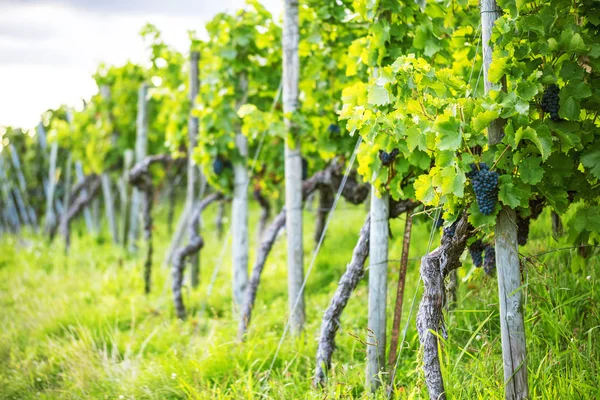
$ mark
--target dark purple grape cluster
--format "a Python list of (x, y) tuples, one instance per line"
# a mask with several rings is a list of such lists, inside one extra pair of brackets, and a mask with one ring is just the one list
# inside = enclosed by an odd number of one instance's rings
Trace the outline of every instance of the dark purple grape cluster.
[(388, 153), (383, 150), (379, 150), (379, 158), (381, 161), (383, 166), (388, 166), (393, 163), (393, 162), (399, 153), (399, 149), (395, 148), (389, 153)]
[(527, 243), (529, 232), (530, 223), (530, 219), (529, 217), (523, 218), (525, 217), (518, 216), (517, 219), (517, 234), (518, 244), (521, 246), (525, 246)]
[(542, 97), (541, 107), (543, 111), (549, 113), (552, 120), (557, 122), (560, 121), (559, 112), (559, 94), (560, 90), (557, 85), (552, 84), (547, 87)]
[(494, 171), (490, 171), (486, 163), (482, 163), (476, 164), (471, 164), (471, 171), (465, 175), (470, 179), (474, 189), (479, 210), (484, 215), (491, 215), (494, 211), (496, 203), (498, 199), (498, 174)]
[(443, 226), (444, 220), (441, 215), (441, 213), (440, 213), (434, 223), (434, 229), (438, 229)]
[(216, 175), (221, 175), (225, 169), (231, 169), (232, 167), (232, 163), (228, 160), (220, 156), (214, 160), (213, 165), (213, 170)]
[(443, 235), (451, 238), (454, 236), (456, 228), (456, 222), (455, 222), (449, 226), (443, 228)]
[(481, 240), (477, 240), (470, 245), (469, 245), (468, 249), (474, 265), (478, 268), (482, 267), (483, 263), (483, 253), (485, 249), (485, 247)]
[(308, 176), (308, 162), (303, 156), (302, 158), (302, 180), (306, 180)]
[(486, 244), (484, 251), (484, 257), (483, 264), (484, 270), (488, 275), (492, 275), (496, 267), (496, 262), (495, 249), (494, 245), (490, 244)]
[(341, 130), (339, 125), (335, 124), (330, 124), (328, 128), (327, 129), (330, 134), (339, 134)]

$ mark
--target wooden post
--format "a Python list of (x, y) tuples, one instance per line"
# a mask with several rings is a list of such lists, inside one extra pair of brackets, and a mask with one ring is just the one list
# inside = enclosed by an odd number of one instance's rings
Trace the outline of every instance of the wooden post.
[(11, 189), (6, 172), (4, 168), (3, 161), (0, 156), (0, 183), (2, 187), (2, 192), (4, 199), (5, 206), (7, 210), (7, 218), (10, 220), (14, 230), (18, 234), (20, 231), (20, 223), (19, 214), (17, 210), (17, 206), (14, 201), (11, 191)]
[[(137, 125), (137, 132), (135, 154), (135, 163), (141, 162), (145, 157), (147, 153), (148, 116), (147, 111), (147, 99), (148, 85), (144, 82), (140, 88), (138, 94)], [(137, 242), (139, 235), (141, 196), (144, 194), (134, 187), (132, 195), (129, 228), (129, 251), (134, 253), (137, 249)]]
[[(199, 181), (199, 170), (193, 159), (193, 153), (198, 141), (199, 120), (192, 115), (199, 89), (199, 61), (200, 55), (198, 51), (193, 51), (190, 55), (189, 98), (191, 107), (188, 122), (188, 149), (187, 182), (186, 207), (193, 207), (196, 197), (197, 189)], [(200, 274), (200, 264), (199, 253), (196, 253), (190, 257), (190, 262), (191, 266), (190, 270), (191, 286), (196, 288), (199, 284)], [(200, 232), (201, 226), (201, 217), (198, 221), (197, 231)]]
[(381, 375), (385, 368), (386, 340), (386, 314), (387, 292), (388, 247), (389, 227), (388, 223), (389, 215), (389, 193), (383, 193), (377, 194), (376, 189), (372, 186), (371, 197), (371, 219), (369, 260), (368, 311), (368, 323), (369, 335), (367, 339), (367, 364), (366, 383), (371, 392), (375, 392), (383, 382)]
[(56, 141), (52, 143), (50, 156), (49, 167), (48, 182), (46, 196), (46, 206), (45, 229), (48, 233), (52, 228), (57, 222), (57, 217), (54, 211), (54, 200), (56, 172), (56, 167), (58, 148), (58, 144)]
[[(302, 164), (299, 138), (291, 120), (286, 117), (285, 121), (287, 136), (285, 147), (285, 185), (287, 248), (288, 278), (288, 297), (290, 312), (290, 330), (293, 335), (298, 336), (303, 329), (305, 318), (304, 294), (302, 290), (302, 285), (304, 278), (303, 258), (302, 195)], [(285, 0), (284, 5), (283, 28), (283, 111), (286, 116), (296, 112), (298, 105), (299, 68), (300, 68), (298, 51), (299, 41), (299, 31), (298, 0)]]
[[(233, 283), (232, 281), (234, 304), (234, 308), (239, 311), (243, 305), (245, 293), (248, 282), (248, 191), (249, 180), (246, 163), (248, 155), (248, 142), (246, 137), (240, 131), (239, 126), (235, 139), (236, 146), (243, 160), (233, 163), (234, 177), (234, 186), (232, 208), (232, 241)], [(246, 101), (248, 90), (248, 83), (246, 74), (242, 74), (239, 78), (239, 95), (241, 96), (236, 103), (236, 109), (239, 109)]]
[[(84, 215), (84, 218), (88, 233), (92, 233), (93, 229), (92, 217), (90, 211), (89, 207), (86, 206), (83, 211)], [(84, 180), (84, 174), (82, 165), (80, 161), (76, 161), (75, 166), (76, 178), (78, 183), (82, 183)], [(82, 192), (83, 196), (86, 196), (86, 192), (84, 189)]]
[[(509, 207), (504, 206), (498, 215), (496, 221), (495, 236), (496, 240), (495, 247), (499, 294), (501, 335), (504, 365), (505, 398), (512, 400), (528, 398), (528, 390), (526, 356), (526, 346), (521, 285), (520, 265), (518, 254), (517, 228), (515, 211)], [(486, 93), (491, 89), (492, 84), (488, 79), (488, 71), (492, 62), (492, 49), (490, 41), (493, 25), (500, 14), (495, 0), (482, 0), (481, 5), (482, 43), (484, 70), (484, 84)], [(488, 129), (488, 144), (492, 146), (499, 143), (503, 135), (503, 122), (499, 119), (492, 122)]]
[(129, 194), (128, 173), (132, 166), (134, 155), (133, 150), (127, 149), (124, 153), (124, 166), (123, 173), (119, 181), (120, 205), (121, 230), (120, 235), (123, 246), (126, 247), (128, 237), (128, 226)]
[(29, 201), (28, 193), (27, 188), (27, 184), (24, 175), (22, 171), (20, 160), (17, 152), (15, 147), (11, 144), (10, 146), (12, 163), (15, 171), (17, 175), (19, 186), (23, 200), (27, 209), (28, 214), (28, 218), (34, 230), (37, 230), (37, 216), (34, 209), (31, 205)]
[(107, 173), (103, 173), (100, 178), (101, 178), (101, 182), (104, 200), (105, 212), (106, 217), (108, 221), (109, 229), (114, 245), (119, 243), (118, 231), (116, 222), (116, 218), (114, 210), (114, 206), (110, 179)]

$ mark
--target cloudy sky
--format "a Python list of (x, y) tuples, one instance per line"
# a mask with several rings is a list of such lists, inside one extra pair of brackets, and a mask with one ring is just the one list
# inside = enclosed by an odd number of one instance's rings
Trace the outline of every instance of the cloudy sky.
[[(42, 111), (64, 104), (74, 105), (97, 91), (91, 76), (99, 63), (118, 64), (128, 61), (141, 62), (147, 59), (146, 48), (138, 33), (146, 21), (155, 24), (162, 32), (165, 41), (182, 51), (186, 51), (188, 44), (187, 30), (196, 30), (201, 37), (205, 35), (203, 25), (217, 13), (225, 10), (233, 11), (243, 6), (245, 0), (0, 0), (0, 125), (21, 126), (27, 128), (36, 125)], [(275, 15), (280, 16), (283, 0), (262, 0), (263, 4)]]

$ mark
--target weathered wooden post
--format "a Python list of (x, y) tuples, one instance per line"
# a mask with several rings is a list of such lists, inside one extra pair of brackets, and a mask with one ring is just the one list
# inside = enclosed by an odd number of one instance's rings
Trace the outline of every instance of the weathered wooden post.
[[(200, 172), (193, 159), (193, 151), (197, 144), (198, 140), (199, 121), (192, 113), (196, 103), (196, 98), (199, 91), (199, 64), (200, 54), (196, 51), (192, 51), (190, 55), (189, 95), (190, 104), (191, 106), (188, 121), (188, 148), (187, 181), (186, 208), (190, 208), (194, 205), (199, 184)], [(191, 286), (196, 288), (199, 284), (200, 278), (200, 265), (199, 252), (190, 257), (191, 269), (190, 267)], [(197, 230), (200, 232), (202, 220), (199, 217)]]
[[(135, 164), (141, 162), (145, 157), (147, 153), (148, 116), (147, 111), (147, 100), (148, 84), (143, 83), (140, 88), (138, 94), (137, 125), (137, 132), (135, 154)], [(141, 196), (144, 194), (134, 187), (132, 194), (129, 227), (129, 251), (134, 253), (137, 249), (137, 242), (139, 235)]]
[(385, 368), (386, 340), (386, 323), (387, 285), (388, 254), (389, 218), (389, 196), (388, 192), (378, 193), (376, 188), (372, 186), (371, 197), (371, 222), (369, 246), (369, 270), (368, 301), (368, 327), (369, 333), (367, 349), (367, 387), (374, 393), (383, 383), (382, 374)]
[[(304, 278), (303, 256), (302, 197), (302, 164), (299, 138), (292, 121), (286, 117), (285, 122), (287, 134), (287, 139), (285, 145), (285, 186), (288, 278), (288, 297), (290, 312), (290, 332), (296, 336), (302, 332), (305, 320), (305, 306), (302, 285)], [(296, 112), (298, 105), (298, 99), (299, 71), (300, 67), (298, 50), (299, 42), (299, 27), (298, 0), (285, 0), (284, 4), (283, 27), (283, 111), (286, 116)]]
[[(88, 233), (93, 233), (93, 226), (91, 213), (87, 205), (83, 210), (85, 223)], [(77, 183), (81, 184), (84, 180), (84, 174), (82, 164), (80, 161), (75, 161), (75, 171), (76, 175)], [(82, 192), (83, 196), (86, 196), (86, 191), (85, 188)]]
[(134, 155), (133, 150), (127, 149), (124, 153), (124, 166), (123, 173), (119, 181), (120, 205), (121, 230), (120, 235), (123, 246), (126, 248), (128, 236), (128, 221), (129, 199), (129, 192), (128, 173), (132, 166)]
[[(111, 188), (111, 183), (110, 178), (107, 172), (104, 172), (101, 176), (101, 183), (104, 202), (104, 209), (108, 224), (110, 234), (114, 244), (118, 244), (119, 240), (115, 211), (114, 210), (114, 203)], [(102, 85), (99, 89), (100, 94), (106, 104), (110, 105), (111, 95), (110, 86), (106, 85)], [(111, 141), (115, 146), (118, 136), (116, 132), (112, 132)], [(113, 118), (109, 115), (111, 119)]]
[(54, 199), (56, 179), (56, 167), (58, 148), (58, 144), (55, 140), (52, 144), (51, 148), (48, 173), (48, 180), (46, 196), (46, 206), (45, 229), (48, 233), (57, 222), (57, 217), (54, 211)]
[(36, 213), (34, 209), (29, 202), (29, 198), (27, 188), (27, 183), (23, 174), (19, 157), (16, 149), (11, 143), (10, 147), (12, 164), (17, 176), (20, 191), (24, 202), (27, 209), (28, 217), (33, 229), (37, 231), (37, 217)]
[[(249, 179), (246, 163), (248, 155), (248, 143), (247, 139), (241, 132), (240, 127), (237, 127), (235, 142), (242, 159), (237, 161), (233, 164), (234, 178), (234, 184), (232, 208), (232, 223), (231, 227), (232, 235), (232, 254), (233, 280), (232, 284), (233, 290), (234, 308), (239, 311), (243, 305), (245, 292), (248, 281), (248, 192)], [(242, 74), (239, 78), (239, 97), (236, 102), (236, 109), (239, 109), (246, 101), (248, 90), (248, 82), (246, 74)]]
[[(526, 363), (526, 344), (523, 311), (523, 299), (518, 251), (516, 212), (508, 206), (503, 206), (496, 219), (495, 238), (496, 261), (499, 293), (501, 334), (504, 368), (505, 398), (511, 400), (526, 399), (528, 395), (527, 368)], [(488, 73), (492, 60), (492, 45), (490, 41), (495, 20), (501, 15), (495, 0), (481, 0), (481, 16), (484, 84), (486, 93), (491, 90), (492, 84), (488, 79)], [(501, 141), (503, 134), (503, 121), (499, 119), (492, 122), (488, 128), (488, 145), (493, 146)]]

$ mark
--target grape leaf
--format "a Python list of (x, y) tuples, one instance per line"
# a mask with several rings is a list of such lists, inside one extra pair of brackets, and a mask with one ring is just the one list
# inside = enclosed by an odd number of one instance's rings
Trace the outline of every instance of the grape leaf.
[(443, 179), (442, 182), (442, 190), (444, 194), (451, 193), (460, 198), (464, 197), (464, 188), (466, 180), (466, 176), (462, 170), (457, 170), (454, 166), (450, 166), (442, 169), (441, 175)]
[(511, 175), (504, 175), (499, 178), (499, 198), (502, 203), (514, 209), (519, 206), (527, 207), (529, 199), (531, 195), (531, 191), (528, 185), (519, 184)]
[(596, 145), (589, 149), (584, 152), (581, 157), (581, 161), (584, 166), (590, 169), (591, 172), (595, 177), (600, 179), (600, 144), (596, 144)]
[(385, 105), (390, 103), (390, 95), (388, 91), (384, 86), (377, 85), (373, 85), (369, 87), (368, 96), (368, 103), (374, 105)]
[(532, 141), (536, 146), (539, 150), (543, 160), (545, 161), (551, 153), (552, 141), (551, 135), (547, 128), (542, 126), (538, 124), (536, 127), (537, 131), (532, 127), (525, 127), (527, 128), (520, 127), (515, 133), (515, 142), (517, 146), (523, 139), (527, 139)]
[(435, 192), (433, 186), (433, 182), (432, 177), (426, 174), (423, 174), (415, 181), (414, 185), (417, 199), (427, 205), (433, 204), (435, 197)]
[(519, 170), (521, 179), (524, 183), (532, 184), (534, 185), (538, 183), (542, 180), (544, 173), (544, 169), (540, 167), (541, 159), (540, 157), (529, 157), (522, 160), (519, 166)]
[(460, 129), (460, 121), (452, 116), (440, 115), (436, 120), (434, 128), (439, 134), (439, 138), (438, 149), (443, 150), (457, 150), (460, 148), (462, 139)]

